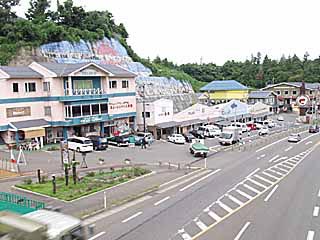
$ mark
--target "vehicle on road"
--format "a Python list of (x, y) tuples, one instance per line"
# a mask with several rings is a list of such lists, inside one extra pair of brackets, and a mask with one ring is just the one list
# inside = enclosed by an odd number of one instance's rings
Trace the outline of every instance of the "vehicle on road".
[(284, 121), (284, 120), (283, 116), (278, 116), (277, 119), (279, 121)]
[(128, 146), (130, 141), (129, 140), (129, 136), (125, 135), (121, 136), (115, 136), (108, 138), (108, 141), (109, 145), (114, 145), (119, 147), (122, 146)]
[(186, 142), (192, 142), (193, 139), (196, 139), (195, 136), (190, 133), (185, 133), (184, 135), (183, 133), (184, 139), (185, 137)]
[(183, 135), (181, 134), (172, 134), (172, 135), (168, 137), (168, 141), (176, 144), (184, 144), (186, 141)]
[(255, 123), (256, 129), (258, 130), (264, 127), (263, 126), (261, 123), (260, 123)]
[(219, 138), (219, 143), (222, 145), (231, 145), (240, 141), (241, 136), (240, 135), (240, 131), (241, 131), (238, 127), (230, 126), (228, 127), (224, 127), (220, 137)]
[(206, 137), (213, 137), (220, 136), (221, 132), (220, 128), (216, 126), (212, 125), (208, 125), (206, 126), (202, 126), (198, 128), (198, 131), (203, 132), (203, 135)]
[(236, 122), (237, 123), (232, 123), (231, 126), (238, 127), (240, 129), (241, 129), (242, 132), (246, 132), (251, 130), (251, 128), (247, 127), (248, 126), (244, 123)]
[(189, 148), (190, 153), (194, 155), (194, 156), (198, 156), (207, 157), (207, 156), (209, 152), (209, 148), (204, 145), (204, 141), (200, 139), (194, 139), (190, 145)]
[(301, 139), (301, 138), (300, 134), (294, 133), (292, 133), (288, 138), (288, 142), (295, 142), (296, 143), (300, 141)]
[(107, 139), (107, 138), (96, 135), (91, 135), (87, 137), (92, 141), (93, 145), (93, 149), (96, 150), (106, 150), (108, 146)]
[(92, 152), (93, 150), (93, 145), (92, 141), (88, 138), (82, 137), (70, 137), (72, 138), (68, 138), (67, 143), (68, 141), (68, 149), (73, 151), (82, 152)]
[(246, 124), (249, 129), (250, 127), (250, 131), (257, 130), (256, 125), (255, 123), (251, 122), (250, 122)]
[(203, 131), (197, 130), (191, 130), (189, 133), (196, 137), (196, 138), (205, 139), (205, 136)]
[(269, 134), (269, 130), (267, 126), (262, 127), (260, 130), (259, 128), (258, 135), (260, 136)]
[(146, 141), (146, 142), (150, 144), (154, 142), (154, 138), (152, 134), (153, 133), (145, 132), (147, 133), (141, 132), (137, 132), (135, 136), (136, 136), (136, 141), (137, 139), (141, 141), (144, 137)]
[(311, 125), (309, 128), (309, 133), (318, 133), (319, 131), (319, 126), (317, 125)]

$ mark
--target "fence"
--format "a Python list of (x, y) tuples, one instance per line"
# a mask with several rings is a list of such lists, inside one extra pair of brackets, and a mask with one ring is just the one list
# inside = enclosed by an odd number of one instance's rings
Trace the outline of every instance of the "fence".
[(45, 204), (42, 202), (36, 201), (23, 196), (18, 195), (10, 193), (2, 192), (0, 192), (0, 211), (5, 210), (23, 214), (37, 210), (45, 208)]

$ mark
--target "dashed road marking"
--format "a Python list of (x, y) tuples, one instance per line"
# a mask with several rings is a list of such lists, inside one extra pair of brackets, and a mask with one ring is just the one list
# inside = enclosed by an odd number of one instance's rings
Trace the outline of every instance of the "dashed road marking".
[(103, 232), (101, 232), (90, 238), (87, 240), (92, 240), (96, 239), (101, 236), (105, 234), (104, 230)]
[(268, 161), (271, 162), (272, 162), (280, 156), (278, 155), (275, 156)]
[(201, 220), (197, 219), (195, 219), (195, 222), (198, 227), (203, 231), (207, 229), (208, 228)]
[(277, 184), (275, 187), (274, 185), (274, 187), (264, 200), (266, 202), (270, 199), (274, 192), (277, 190), (278, 186)]
[(312, 141), (309, 141), (304, 144), (306, 145), (312, 144)]
[(271, 178), (276, 180), (280, 178), (278, 177), (277, 177), (264, 171), (262, 173), (267, 176)]
[(313, 211), (313, 215), (314, 217), (318, 217), (320, 208), (317, 206), (315, 206)]
[(235, 240), (240, 240), (241, 237), (246, 230), (249, 226), (251, 223), (249, 222), (247, 222), (240, 231), (234, 239)]
[(283, 151), (287, 152), (293, 148), (293, 146), (291, 146), (286, 149)]
[(125, 223), (137, 217), (142, 214), (142, 210), (141, 212), (139, 212), (133, 215), (122, 221), (122, 223)]
[(241, 195), (245, 197), (250, 200), (254, 198), (253, 197), (246, 193), (238, 189), (235, 191), (237, 192)]
[(229, 213), (233, 211), (233, 209), (228, 206), (220, 201), (218, 201), (217, 204), (222, 208)]
[(256, 185), (257, 185), (265, 189), (266, 188), (268, 187), (266, 186), (261, 183), (250, 178), (248, 180), (250, 181)]
[(227, 197), (234, 202), (241, 206), (241, 205), (245, 204), (244, 203), (235, 197), (231, 196), (233, 195), (228, 194)]
[(156, 206), (170, 199), (170, 196), (168, 196), (164, 198), (155, 203), (154, 202), (154, 206)]
[(315, 232), (313, 231), (308, 231), (307, 238), (307, 240), (313, 240), (314, 238)]
[(285, 160), (289, 158), (287, 156), (283, 156), (285, 157), (282, 157), (274, 161), (274, 163), (277, 163), (281, 161), (281, 160)]
[(318, 192), (318, 197), (320, 197), (320, 188)]
[(262, 193), (256, 189), (255, 188), (250, 186), (246, 184), (243, 184), (243, 186), (247, 188), (253, 192), (255, 192), (257, 194)]
[(273, 184), (274, 182), (269, 180), (265, 178), (260, 176), (260, 175), (255, 174), (254, 177), (258, 178), (259, 179), (268, 183)]
[(249, 178), (250, 177), (256, 173), (261, 169), (259, 168), (258, 168), (253, 171), (247, 176), (244, 178)]
[(221, 219), (221, 217), (212, 211), (208, 211), (208, 215), (212, 218), (217, 222), (219, 222)]

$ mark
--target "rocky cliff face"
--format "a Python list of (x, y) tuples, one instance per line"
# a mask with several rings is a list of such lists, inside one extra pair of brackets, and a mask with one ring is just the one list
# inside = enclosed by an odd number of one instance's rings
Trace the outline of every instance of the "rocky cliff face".
[(73, 43), (66, 41), (44, 44), (38, 48), (27, 48), (21, 49), (15, 58), (11, 61), (10, 65), (27, 65), (34, 61), (43, 62), (73, 63), (94, 62), (102, 64), (114, 64), (119, 65), (132, 72), (136, 73), (139, 76), (136, 78), (137, 88), (137, 92), (139, 93), (141, 89), (141, 85), (145, 84), (145, 92), (146, 96), (153, 100), (155, 99), (164, 98), (173, 99), (176, 113), (195, 103), (196, 99), (194, 92), (190, 83), (172, 78), (160, 77), (151, 77), (152, 73), (151, 70), (139, 62), (134, 62), (128, 54), (124, 46), (121, 45), (120, 42), (115, 39), (104, 38), (103, 40), (92, 42), (82, 40), (76, 43)]

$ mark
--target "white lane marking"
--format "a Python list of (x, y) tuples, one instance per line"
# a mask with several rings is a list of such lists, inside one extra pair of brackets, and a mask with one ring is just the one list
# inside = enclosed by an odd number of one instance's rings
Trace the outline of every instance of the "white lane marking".
[(274, 173), (279, 175), (284, 176), (285, 174), (280, 172), (279, 170), (277, 171), (273, 169), (268, 169), (268, 171), (270, 171)]
[(246, 230), (249, 226), (251, 223), (249, 222), (247, 222), (242, 228), (235, 238), (233, 239), (236, 240), (240, 240), (241, 237)]
[(274, 187), (264, 200), (266, 202), (270, 199), (274, 192), (277, 190), (278, 186), (277, 184), (275, 187), (274, 185)]
[(287, 158), (289, 157), (286, 156), (282, 157), (274, 161), (274, 163), (277, 163), (281, 161), (282, 160), (289, 159)]
[(180, 236), (185, 240), (190, 240), (193, 238), (187, 233), (186, 233), (184, 229), (182, 229), (177, 232), (182, 235)]
[(318, 217), (320, 208), (317, 206), (315, 206), (313, 211), (313, 215), (314, 217)]
[(234, 202), (241, 206), (241, 205), (245, 204), (244, 203), (235, 197), (231, 196), (233, 195), (228, 194), (227, 197)]
[(267, 176), (276, 180), (281, 178), (280, 176), (280, 178), (268, 173), (265, 171), (262, 172), (262, 173)]
[(208, 211), (208, 215), (212, 218), (217, 222), (219, 222), (221, 219), (221, 217), (212, 211)]
[(175, 188), (192, 180), (205, 174), (209, 172), (211, 172), (211, 170), (207, 170), (209, 171), (203, 171), (197, 174), (192, 176), (189, 178), (185, 179), (182, 181), (168, 187), (164, 189), (158, 190), (157, 193), (163, 193)]
[(101, 236), (105, 234), (104, 230), (103, 232), (101, 232), (90, 238), (87, 240), (92, 240), (96, 239)]
[(248, 180), (255, 184), (256, 185), (257, 185), (263, 188), (264, 189), (268, 187), (264, 185), (263, 184), (256, 181), (250, 178)]
[(268, 183), (273, 184), (274, 182), (267, 179), (256, 174), (256, 175), (253, 176), (263, 181)]
[(197, 226), (202, 230), (200, 231), (205, 231), (208, 227), (200, 220), (199, 219), (195, 219), (195, 222)]
[(263, 154), (259, 157), (263, 158), (267, 155)]
[(246, 193), (238, 189), (235, 191), (237, 192), (241, 195), (249, 199), (249, 200), (253, 199), (253, 197)]
[(169, 198), (170, 200), (170, 196), (168, 196), (164, 198), (155, 203), (154, 202), (154, 206), (156, 206), (168, 200)]
[(258, 168), (256, 169), (247, 176), (244, 178), (249, 178), (250, 177), (260, 170), (260, 168)]
[(296, 165), (298, 163), (295, 161), (291, 160), (287, 160), (287, 163), (290, 163)]
[(263, 147), (255, 151), (257, 152), (257, 153), (266, 149), (269, 148), (269, 147), (274, 145), (278, 143), (287, 139), (287, 137), (283, 138), (277, 141)]
[(246, 184), (243, 184), (243, 186), (247, 188), (253, 192), (257, 194), (258, 194), (262, 193), (258, 190)]
[(318, 192), (318, 197), (320, 197), (320, 188)]
[(280, 156), (278, 155), (275, 156), (268, 161), (271, 162), (272, 162)]
[(293, 146), (291, 146), (286, 149), (283, 151), (287, 152), (293, 148)]
[[(276, 168), (282, 169), (280, 170), (284, 169), (282, 170), (288, 172), (290, 171), (290, 167), (284, 165), (284, 166), (280, 164), (276, 166), (278, 167)], [(289, 169), (289, 170), (288, 171), (288, 169)]]
[(228, 206), (220, 201), (218, 201), (217, 204), (222, 208), (229, 213), (233, 211), (233, 209)]
[(308, 231), (307, 238), (307, 240), (313, 240), (314, 238), (315, 232), (313, 231)]
[(308, 142), (304, 144), (306, 145), (312, 144), (312, 141), (308, 141)]
[(184, 187), (179, 190), (180, 192), (184, 191), (189, 188), (200, 182), (213, 175), (219, 172), (220, 171), (222, 170), (220, 169), (218, 169), (205, 176), (190, 184)]
[(287, 162), (283, 162), (282, 165), (287, 166), (291, 168), (295, 166), (295, 165), (290, 163), (286, 161)]
[(142, 211), (139, 212), (133, 215), (122, 221), (122, 223), (125, 223), (137, 217), (142, 214)]
[(179, 177), (167, 182), (160, 185), (159, 187), (162, 187), (172, 183), (179, 180), (183, 178), (185, 178), (198, 172), (203, 170), (204, 169), (200, 169), (195, 171), (194, 171), (185, 175)]

